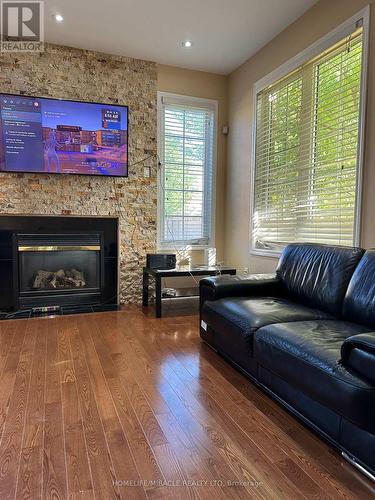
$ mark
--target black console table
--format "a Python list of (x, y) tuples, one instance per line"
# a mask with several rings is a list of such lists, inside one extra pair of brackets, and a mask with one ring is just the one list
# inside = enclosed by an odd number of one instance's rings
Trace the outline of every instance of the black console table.
[[(143, 270), (143, 306), (148, 306), (149, 300), (149, 279), (151, 275), (155, 280), (155, 300), (156, 304), (155, 311), (156, 318), (162, 318), (162, 285), (161, 287), (162, 278), (183, 277), (195, 276), (200, 277), (222, 275), (236, 275), (236, 268), (223, 267), (219, 268), (214, 266), (202, 266), (196, 267), (182, 266), (174, 269), (166, 270), (161, 270), (144, 267)], [(193, 293), (183, 295), (179, 294), (175, 296), (169, 296), (168, 300), (176, 298), (198, 296), (199, 294), (198, 289)]]

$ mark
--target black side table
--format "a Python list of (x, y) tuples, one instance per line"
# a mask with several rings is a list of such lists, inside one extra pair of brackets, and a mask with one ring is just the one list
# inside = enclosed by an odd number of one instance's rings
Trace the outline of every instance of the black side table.
[[(155, 315), (158, 319), (162, 317), (162, 288), (161, 286), (162, 278), (183, 277), (196, 276), (201, 277), (221, 275), (236, 275), (236, 269), (227, 267), (217, 268), (213, 266), (202, 266), (196, 267), (182, 266), (169, 270), (161, 270), (144, 267), (143, 270), (143, 306), (148, 306), (149, 300), (149, 279), (151, 275), (155, 280), (155, 298), (156, 302)], [(195, 294), (184, 295), (187, 297), (199, 296), (199, 290), (197, 289)], [(168, 297), (168, 301), (174, 298), (176, 297)], [(180, 298), (184, 296), (179, 294), (178, 297)]]

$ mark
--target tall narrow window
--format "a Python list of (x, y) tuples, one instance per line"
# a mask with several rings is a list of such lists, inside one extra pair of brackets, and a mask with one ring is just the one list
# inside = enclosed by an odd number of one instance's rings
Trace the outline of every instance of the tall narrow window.
[(304, 241), (332, 244), (353, 245), (355, 238), (360, 118), (363, 36), (361, 27), (326, 51), (278, 81), (260, 91), (257, 95), (257, 115), (254, 196), (252, 231), (253, 249), (264, 253), (279, 251), (289, 242)]
[(159, 149), (162, 165), (159, 180), (159, 245), (172, 247), (176, 245), (211, 245), (212, 231), (212, 188), (214, 165), (214, 149), (216, 106), (215, 102), (198, 99), (180, 97), (163, 94), (159, 100)]

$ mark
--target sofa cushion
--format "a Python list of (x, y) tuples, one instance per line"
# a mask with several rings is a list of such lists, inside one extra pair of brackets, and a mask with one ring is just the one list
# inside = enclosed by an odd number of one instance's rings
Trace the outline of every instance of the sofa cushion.
[(234, 297), (221, 299), (214, 301), (206, 301), (203, 306), (201, 318), (215, 331), (215, 346), (239, 364), (253, 354), (253, 333), (262, 326), (280, 322), (332, 318), (327, 313), (298, 304), (285, 299), (272, 297), (266, 298), (238, 298)]
[(353, 323), (334, 320), (318, 320), (276, 324), (263, 327), (256, 332), (254, 344), (254, 355), (260, 365), (277, 375), (312, 398), (356, 424), (371, 432), (375, 432), (375, 385), (343, 366), (340, 361), (341, 355), (341, 345), (346, 338), (356, 334), (368, 332), (369, 328)]
[(347, 292), (344, 299), (343, 310), (344, 318), (353, 321), (358, 321), (370, 327), (375, 328), (375, 250), (368, 250), (363, 256), (350, 281)]
[(351, 277), (362, 256), (364, 251), (359, 248), (321, 245), (317, 244), (291, 244), (286, 247), (280, 259), (276, 274), (283, 284), (290, 298), (311, 307), (315, 307), (335, 315), (341, 315), (343, 300)]

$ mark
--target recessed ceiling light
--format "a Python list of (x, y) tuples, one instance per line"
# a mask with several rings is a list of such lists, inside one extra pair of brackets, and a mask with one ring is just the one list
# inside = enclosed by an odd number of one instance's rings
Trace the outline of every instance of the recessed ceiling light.
[(183, 47), (188, 48), (190, 48), (192, 46), (192, 42), (188, 40), (187, 40), (183, 42), (182, 43)]
[(55, 21), (59, 23), (62, 22), (63, 22), (64, 19), (62, 15), (60, 14), (55, 14), (54, 17)]

